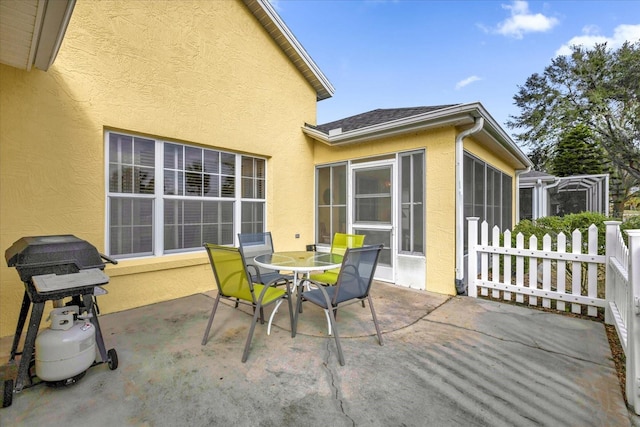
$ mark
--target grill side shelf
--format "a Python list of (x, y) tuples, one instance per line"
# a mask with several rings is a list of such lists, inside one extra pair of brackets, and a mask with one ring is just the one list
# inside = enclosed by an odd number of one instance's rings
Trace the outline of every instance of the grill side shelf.
[(32, 277), (32, 281), (37, 292), (41, 294), (79, 288), (92, 287), (109, 283), (109, 278), (98, 268), (81, 270), (77, 273), (59, 275), (53, 274), (47, 274)]

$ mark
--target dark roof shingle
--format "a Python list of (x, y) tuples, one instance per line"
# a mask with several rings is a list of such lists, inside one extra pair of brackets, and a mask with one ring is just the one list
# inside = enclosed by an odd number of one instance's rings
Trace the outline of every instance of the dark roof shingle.
[(459, 104), (449, 104), (451, 105), (428, 106), (424, 106), (404, 108), (384, 109), (378, 109), (356, 115), (324, 124), (313, 126), (312, 127), (326, 134), (331, 130), (340, 128), (345, 132), (406, 118), (450, 107)]

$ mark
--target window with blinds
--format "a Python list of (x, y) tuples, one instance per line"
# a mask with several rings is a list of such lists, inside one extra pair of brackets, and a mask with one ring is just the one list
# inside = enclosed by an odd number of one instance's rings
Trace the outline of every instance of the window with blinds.
[(200, 249), (205, 242), (227, 245), (234, 245), (234, 235), (242, 231), (263, 232), (265, 224), (266, 159), (112, 132), (107, 132), (108, 160), (107, 237), (110, 254), (121, 257), (156, 255)]

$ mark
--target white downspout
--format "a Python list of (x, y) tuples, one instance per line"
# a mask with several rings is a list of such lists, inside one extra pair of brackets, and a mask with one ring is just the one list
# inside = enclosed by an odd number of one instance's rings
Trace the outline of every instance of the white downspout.
[(551, 213), (547, 211), (547, 201), (548, 189), (558, 186), (561, 180), (560, 178), (556, 178), (553, 183), (542, 187), (541, 194), (541, 205), (539, 209), (538, 215), (536, 219), (548, 216), (556, 215), (556, 213)]
[(456, 199), (455, 206), (456, 214), (455, 223), (456, 229), (455, 240), (455, 270), (456, 274), (455, 279), (455, 286), (458, 294), (466, 294), (466, 287), (464, 283), (464, 190), (463, 162), (464, 156), (463, 139), (477, 132), (483, 128), (484, 124), (484, 117), (477, 117), (473, 127), (458, 134), (455, 143), (455, 163)]
[(540, 206), (545, 206), (545, 199), (543, 185), (541, 179), (537, 179), (534, 189), (535, 190), (533, 198), (532, 220), (535, 220), (544, 215), (541, 214), (543, 208)]

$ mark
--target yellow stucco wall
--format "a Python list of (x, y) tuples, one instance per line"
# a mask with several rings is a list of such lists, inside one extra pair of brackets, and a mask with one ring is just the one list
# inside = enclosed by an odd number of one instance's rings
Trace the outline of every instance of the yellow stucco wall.
[[(78, 0), (56, 61), (49, 71), (32, 70), (28, 72), (0, 65), (0, 248), (3, 252), (22, 236), (73, 234), (94, 244), (100, 252), (105, 252), (105, 185), (104, 130), (111, 129), (268, 157), (267, 167), (267, 226), (273, 233), (279, 250), (301, 249), (313, 240), (313, 147), (300, 130), (304, 122), (315, 123), (316, 93), (241, 2), (204, 0), (171, 2), (101, 1)], [(102, 314), (209, 290), (215, 286), (205, 253), (197, 253), (127, 261), (105, 268), (111, 279), (106, 287), (110, 294), (99, 298)], [(24, 289), (16, 270), (0, 264), (0, 336), (13, 335)]]
[(315, 163), (320, 164), (348, 160), (417, 149), (425, 149), (426, 167), (426, 289), (430, 291), (447, 294), (455, 294), (454, 280), (455, 276), (455, 146), (456, 129), (449, 127), (405, 135), (339, 147), (331, 147), (319, 142), (315, 142)]

